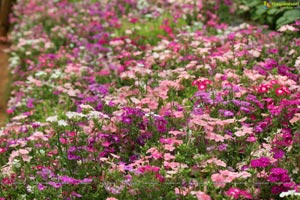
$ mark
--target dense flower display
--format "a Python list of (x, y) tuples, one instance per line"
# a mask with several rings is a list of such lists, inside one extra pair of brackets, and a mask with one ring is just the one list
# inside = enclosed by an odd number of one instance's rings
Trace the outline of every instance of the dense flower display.
[[(235, 5), (230, 1), (221, 1), (220, 5), (214, 1), (128, 0), (92, 1), (65, 1), (19, 0), (14, 7), (11, 59), (12, 89), (7, 111), (10, 120), (0, 131), (1, 176), (0, 199), (172, 199), (270, 199), (299, 194), (300, 106), (300, 41), (290, 29), (279, 29), (283, 32), (269, 31), (262, 27), (245, 24), (234, 25), (222, 23), (216, 12), (225, 6), (233, 13)], [(299, 22), (288, 26), (299, 29)]]

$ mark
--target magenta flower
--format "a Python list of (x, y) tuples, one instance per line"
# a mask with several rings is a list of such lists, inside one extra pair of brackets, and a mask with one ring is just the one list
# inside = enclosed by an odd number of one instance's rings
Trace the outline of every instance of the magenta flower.
[(270, 176), (269, 174), (268, 181), (271, 182), (284, 182), (282, 183), (290, 182), (290, 178), (288, 174), (288, 170), (281, 168), (272, 168), (271, 171)]
[(269, 158), (265, 157), (262, 157), (258, 159), (251, 160), (250, 165), (252, 168), (263, 168), (271, 165)]
[(274, 153), (273, 158), (278, 159), (282, 158), (285, 154), (285, 152), (283, 150), (279, 149), (274, 149), (273, 151)]
[(42, 184), (40, 183), (39, 182), (37, 186), (40, 191), (41, 191), (45, 189), (47, 188)]
[(279, 194), (283, 192), (285, 192), (289, 190), (289, 188), (282, 185), (278, 185), (280, 186), (273, 186), (271, 190), (272, 194), (278, 195)]
[(228, 196), (233, 197), (235, 199), (243, 198), (244, 199), (252, 199), (252, 195), (246, 191), (244, 190), (242, 190), (238, 188), (230, 188), (229, 190), (225, 192), (225, 195)]
[(157, 129), (160, 133), (166, 132), (167, 130), (167, 120), (162, 117), (156, 117), (155, 120), (155, 125)]
[(49, 185), (57, 189), (63, 186), (62, 185), (62, 184), (51, 181), (47, 183), (49, 184)]

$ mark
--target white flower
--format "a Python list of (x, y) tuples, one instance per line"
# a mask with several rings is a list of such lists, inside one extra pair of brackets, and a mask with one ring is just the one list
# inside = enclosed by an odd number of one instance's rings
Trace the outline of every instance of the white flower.
[(35, 77), (46, 76), (47, 74), (47, 73), (43, 71), (39, 71), (35, 73)]
[(59, 70), (54, 70), (50, 77), (50, 79), (55, 79), (59, 78), (62, 74), (63, 73)]
[(150, 5), (148, 4), (147, 0), (138, 0), (137, 4), (137, 8), (140, 10), (142, 10)]
[(81, 104), (80, 107), (84, 110), (94, 110), (94, 108), (92, 106), (84, 104)]
[(67, 118), (70, 119), (76, 119), (77, 117), (80, 118), (86, 117), (87, 116), (81, 113), (74, 112), (68, 111), (66, 114)]
[(49, 122), (57, 122), (58, 121), (58, 117), (56, 116), (51, 116), (47, 118), (46, 121)]
[(293, 174), (298, 174), (299, 170), (298, 166), (297, 168), (296, 166), (292, 171)]
[(45, 151), (42, 149), (40, 149), (39, 152), (41, 155), (45, 155)]
[(89, 119), (92, 119), (90, 118), (94, 119), (97, 118), (95, 119), (100, 118), (109, 119), (109, 116), (105, 114), (101, 113), (103, 112), (94, 111), (90, 111), (88, 115)]
[(282, 198), (289, 196), (300, 196), (300, 193), (295, 191), (296, 190), (288, 190), (290, 191), (280, 193), (279, 197), (280, 196)]
[(16, 159), (14, 159), (12, 163), (14, 167), (19, 168), (21, 167), (20, 160)]
[(68, 125), (66, 121), (62, 120), (59, 120), (58, 123), (59, 126), (67, 126)]
[(32, 190), (32, 186), (28, 185), (27, 186), (26, 188), (27, 192), (32, 193), (33, 191)]

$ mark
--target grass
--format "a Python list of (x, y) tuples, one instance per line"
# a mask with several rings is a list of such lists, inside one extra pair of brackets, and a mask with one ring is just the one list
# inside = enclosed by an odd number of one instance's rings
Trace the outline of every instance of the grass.
[(129, 19), (122, 19), (121, 22), (121, 27), (117, 29), (114, 30), (114, 34), (118, 37), (124, 36), (126, 35), (126, 31), (128, 30), (132, 31), (130, 38), (136, 41), (138, 44), (143, 45), (148, 44), (155, 45), (162, 39), (158, 36), (167, 36), (167, 33), (160, 27), (164, 24), (164, 20), (167, 20), (171, 23), (169, 24), (174, 32), (175, 26), (177, 30), (187, 25), (187, 21), (181, 18), (174, 22), (173, 16), (169, 13), (164, 13), (159, 16), (160, 17), (154, 18), (147, 18), (149, 19), (143, 21), (139, 21), (136, 23), (132, 23), (127, 20)]

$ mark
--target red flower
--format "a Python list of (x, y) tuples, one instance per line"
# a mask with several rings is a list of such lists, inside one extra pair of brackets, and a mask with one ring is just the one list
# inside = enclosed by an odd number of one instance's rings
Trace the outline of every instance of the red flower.
[(206, 85), (202, 83), (201, 83), (199, 84), (198, 85), (198, 90), (202, 90), (200, 91), (205, 90), (206, 90)]
[(267, 87), (263, 85), (259, 87), (258, 90), (259, 93), (264, 93), (268, 92), (268, 87)]
[(212, 81), (210, 80), (206, 80), (202, 81), (198, 80), (194, 80), (192, 83), (193, 86), (197, 85), (199, 91), (200, 90), (201, 91), (206, 90), (207, 86), (208, 85), (212, 83)]
[(200, 82), (199, 80), (195, 80), (192, 82), (192, 86), (198, 85)]
[(206, 85), (208, 85), (212, 84), (212, 81), (211, 80), (205, 80), (202, 82)]
[(285, 91), (281, 88), (277, 88), (276, 90), (276, 94), (279, 96), (286, 94), (285, 93)]
[(0, 154), (3, 153), (7, 152), (6, 151), (6, 149), (4, 148), (0, 148)]

